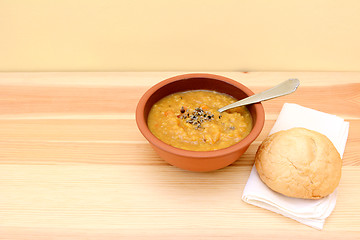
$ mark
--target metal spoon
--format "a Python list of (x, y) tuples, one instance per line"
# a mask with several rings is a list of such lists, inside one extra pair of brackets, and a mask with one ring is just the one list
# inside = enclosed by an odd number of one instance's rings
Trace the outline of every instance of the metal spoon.
[(217, 110), (220, 112), (220, 113), (229, 109), (245, 105), (247, 105), (263, 101), (282, 96), (289, 94), (293, 92), (297, 89), (301, 82), (297, 79), (289, 79), (272, 88), (245, 98), (236, 102), (223, 107)]

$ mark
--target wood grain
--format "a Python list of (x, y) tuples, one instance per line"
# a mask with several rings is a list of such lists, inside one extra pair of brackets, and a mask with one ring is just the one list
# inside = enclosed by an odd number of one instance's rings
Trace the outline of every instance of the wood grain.
[[(302, 86), (293, 94), (265, 102), (266, 122), (262, 133), (241, 158), (229, 167), (211, 173), (195, 173), (181, 170), (168, 165), (158, 157), (137, 129), (134, 112), (139, 99), (150, 86), (166, 78), (181, 73), (0, 73), (0, 239), (205, 239), (262, 239), (266, 238), (303, 239), (359, 239), (360, 233), (360, 135), (360, 73), (219, 73), (246, 84), (256, 93), (291, 77), (299, 77)], [(257, 147), (268, 134), (285, 102), (291, 102), (340, 116), (350, 122), (350, 131), (343, 159), (343, 171), (336, 208), (326, 222), (324, 230), (318, 231), (279, 215), (242, 202), (241, 195), (249, 174)]]

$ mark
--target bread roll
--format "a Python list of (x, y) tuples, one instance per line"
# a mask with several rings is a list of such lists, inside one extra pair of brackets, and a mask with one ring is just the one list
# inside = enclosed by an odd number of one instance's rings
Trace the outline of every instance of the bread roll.
[(333, 192), (339, 183), (341, 175), (342, 159), (331, 141), (325, 136), (317, 132), (302, 128), (293, 128), (288, 130), (275, 133), (267, 137), (259, 147), (255, 157), (255, 165), (261, 179), (265, 184), (273, 190), (287, 196), (291, 197), (309, 199), (318, 199), (326, 196)]

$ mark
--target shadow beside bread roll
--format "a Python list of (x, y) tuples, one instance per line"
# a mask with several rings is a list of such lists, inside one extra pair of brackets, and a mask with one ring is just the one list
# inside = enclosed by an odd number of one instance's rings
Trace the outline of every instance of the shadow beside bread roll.
[(317, 132), (302, 128), (293, 128), (288, 130), (275, 133), (267, 137), (259, 147), (255, 157), (255, 166), (262, 181), (273, 190), (287, 196), (291, 197), (309, 199), (318, 199), (326, 196), (333, 192), (340, 182), (342, 161), (340, 156), (333, 144), (327, 137)]

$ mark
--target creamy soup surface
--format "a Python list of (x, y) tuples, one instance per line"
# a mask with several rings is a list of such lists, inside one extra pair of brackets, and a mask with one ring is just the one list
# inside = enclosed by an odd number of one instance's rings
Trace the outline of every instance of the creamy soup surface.
[(220, 114), (217, 109), (229, 104), (237, 101), (236, 99), (228, 95), (214, 91), (202, 90), (179, 92), (165, 97), (153, 105), (148, 116), (148, 126), (151, 132), (158, 138), (164, 142), (175, 147), (188, 150), (199, 151), (208, 151), (220, 149), (228, 147), (240, 141), (249, 134), (253, 126), (251, 114), (245, 106), (232, 109)]

